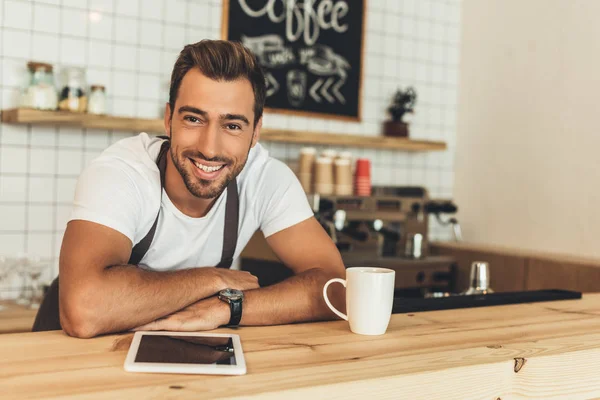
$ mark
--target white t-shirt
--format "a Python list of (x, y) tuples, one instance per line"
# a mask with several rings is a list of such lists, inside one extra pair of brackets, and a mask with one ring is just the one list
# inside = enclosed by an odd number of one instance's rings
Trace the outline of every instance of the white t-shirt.
[[(227, 189), (216, 201), (206, 216), (195, 219), (184, 214), (175, 207), (164, 190), (160, 193), (160, 176), (156, 161), (163, 139), (148, 136), (145, 132), (136, 136), (121, 140), (108, 148), (83, 171), (77, 183), (73, 209), (70, 220), (86, 220), (104, 225), (120, 232), (129, 238), (134, 245), (143, 239), (153, 225), (160, 205), (158, 225), (150, 248), (139, 264), (146, 269), (164, 271), (195, 267), (215, 266), (220, 262), (223, 244), (224, 221)], [(249, 153), (247, 164), (237, 178), (239, 197), (239, 215), (238, 238), (234, 259), (238, 257), (254, 233), (260, 229), (266, 237), (312, 217), (313, 213), (301, 185), (292, 171), (283, 163), (270, 157), (267, 150), (258, 143)]]

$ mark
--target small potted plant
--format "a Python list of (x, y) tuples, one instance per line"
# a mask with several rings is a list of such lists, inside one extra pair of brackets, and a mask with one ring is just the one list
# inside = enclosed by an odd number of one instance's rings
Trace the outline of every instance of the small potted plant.
[(413, 108), (415, 104), (417, 96), (415, 91), (411, 86), (404, 91), (400, 89), (395, 94), (391, 105), (388, 109), (392, 119), (384, 122), (384, 136), (403, 137), (408, 137), (408, 123), (404, 121), (406, 113), (413, 113)]

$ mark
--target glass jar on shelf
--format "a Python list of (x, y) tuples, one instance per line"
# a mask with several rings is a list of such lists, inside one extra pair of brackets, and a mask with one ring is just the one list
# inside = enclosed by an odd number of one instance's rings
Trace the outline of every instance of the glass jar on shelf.
[(93, 114), (106, 114), (106, 103), (105, 86), (101, 85), (92, 85), (91, 87), (87, 112)]
[(88, 97), (87, 99), (85, 76), (85, 69), (78, 67), (66, 67), (63, 72), (63, 79), (64, 85), (60, 93), (58, 108), (63, 111), (80, 112), (85, 112), (87, 109)]
[(51, 64), (31, 61), (27, 65), (29, 76), (29, 84), (22, 94), (20, 103), (21, 107), (38, 109), (43, 110), (56, 110), (58, 103), (58, 98), (54, 82), (53, 67)]

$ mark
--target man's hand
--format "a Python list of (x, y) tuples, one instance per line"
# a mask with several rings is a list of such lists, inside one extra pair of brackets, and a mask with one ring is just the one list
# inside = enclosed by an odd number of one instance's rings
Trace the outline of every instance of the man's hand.
[(250, 273), (245, 271), (234, 270), (222, 268), (214, 268), (214, 270), (218, 275), (221, 280), (220, 290), (228, 288), (231, 289), (235, 289), (243, 291), (255, 289), (259, 289), (258, 278)]
[(227, 324), (230, 319), (230, 308), (228, 304), (218, 299), (218, 297), (211, 297), (206, 299), (199, 301), (177, 312), (170, 315), (134, 329), (137, 331), (157, 331), (161, 330), (168, 331), (199, 331), (212, 330)]

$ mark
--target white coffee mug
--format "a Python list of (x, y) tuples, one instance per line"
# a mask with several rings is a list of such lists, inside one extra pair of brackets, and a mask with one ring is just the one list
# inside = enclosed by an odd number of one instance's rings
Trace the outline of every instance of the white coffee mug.
[[(394, 295), (395, 271), (390, 269), (371, 267), (353, 267), (346, 269), (346, 280), (337, 278), (329, 280), (324, 286), (323, 295), (326, 303), (331, 310), (342, 319), (348, 321), (352, 332), (365, 335), (381, 335), (386, 332), (391, 316)], [(338, 281), (346, 287), (346, 303), (347, 315), (340, 312), (332, 305), (327, 296), (327, 289), (330, 284)]]

